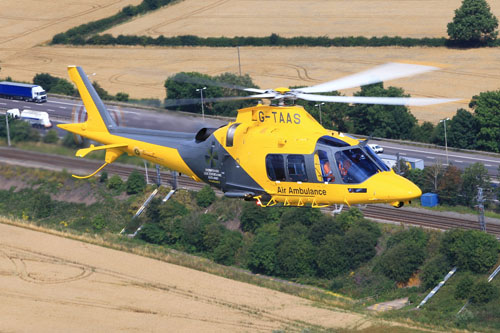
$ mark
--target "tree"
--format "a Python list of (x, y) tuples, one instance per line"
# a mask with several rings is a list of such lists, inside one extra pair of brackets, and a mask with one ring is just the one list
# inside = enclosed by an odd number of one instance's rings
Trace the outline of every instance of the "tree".
[(146, 186), (146, 182), (143, 174), (136, 170), (133, 170), (130, 174), (126, 182), (126, 190), (127, 194), (135, 194), (143, 192)]
[(285, 227), (281, 232), (277, 249), (277, 273), (281, 276), (289, 278), (314, 275), (312, 267), (314, 255), (314, 249), (311, 242), (307, 237), (307, 229), (304, 225), (297, 223), (292, 225)]
[(256, 230), (256, 234), (250, 247), (249, 252), (248, 268), (253, 272), (262, 274), (271, 275), (275, 273), (277, 264), (276, 261), (276, 251), (279, 239), (278, 235), (279, 229), (278, 225), (274, 223), (268, 223)]
[(472, 207), (475, 205), (479, 186), (484, 189), (483, 190), (487, 191), (491, 188), (490, 181), (488, 171), (482, 163), (478, 162), (471, 165), (465, 169), (462, 175), (462, 196), (463, 204)]
[(429, 143), (433, 141), (433, 140), (435, 129), (434, 125), (431, 122), (425, 121), (420, 125), (416, 124), (413, 128), (411, 134), (411, 139), (415, 141)]
[[(359, 134), (372, 135), (378, 137), (397, 139), (407, 139), (411, 138), (411, 134), (413, 127), (417, 124), (417, 120), (410, 112), (406, 106), (356, 104), (349, 110), (349, 117), (353, 124), (354, 131)], [(404, 97), (409, 97), (401, 88), (391, 87), (384, 89), (382, 82), (375, 84), (369, 85), (361, 87), (361, 91), (354, 94), (356, 96)]]
[(270, 207), (263, 208), (257, 205), (253, 202), (248, 202), (243, 205), (241, 216), (240, 214), (241, 230), (247, 232), (254, 232), (261, 226), (268, 223), (278, 222), (282, 210), (276, 208)]
[(216, 197), (215, 193), (212, 188), (208, 185), (205, 185), (201, 190), (196, 193), (196, 199), (198, 206), (205, 208), (209, 206), (215, 201)]
[(479, 96), (474, 97), (470, 105), (474, 109), (475, 115), (479, 124), (479, 132), (477, 136), (477, 142), (476, 144), (478, 149), (495, 152), (500, 152), (500, 90), (496, 91), (481, 92)]
[(424, 173), (426, 188), (435, 193), (437, 193), (439, 186), (440, 182), (444, 172), (444, 167), (438, 160), (435, 164), (429, 167), (424, 168)]
[(462, 189), (462, 174), (460, 170), (456, 167), (452, 165), (448, 165), (445, 170), (444, 174), (440, 180), (438, 187), (438, 192), (440, 203), (454, 206), (460, 203), (460, 199), (459, 196)]
[[(447, 139), (448, 145), (453, 147), (465, 149), (475, 149), (476, 143), (477, 138), (480, 127), (478, 120), (472, 113), (462, 108), (457, 110), (455, 115), (449, 122), (449, 128), (447, 128)], [(444, 143), (444, 137), (442, 142)]]
[(454, 229), (445, 233), (442, 243), (442, 251), (453, 265), (457, 266), (461, 269), (469, 270), (476, 273), (485, 273), (497, 262), (499, 249), (497, 239), (492, 235), (476, 230), (468, 230)]
[(489, 5), (485, 0), (463, 0), (461, 7), (455, 10), (455, 15), (452, 22), (448, 23), (447, 30), (450, 39), (464, 46), (475, 46), (488, 43), (495, 40), (498, 33), (496, 30), (498, 26), (498, 20), (491, 12)]
[(318, 275), (325, 278), (332, 278), (348, 270), (349, 268), (349, 259), (344, 252), (342, 248), (342, 236), (331, 234), (325, 237), (318, 249), (317, 254), (315, 257), (315, 261), (318, 271)]
[[(230, 73), (225, 73), (214, 77), (196, 72), (181, 72), (167, 79), (164, 85), (166, 89), (167, 96), (166, 107), (196, 113), (201, 113), (201, 92), (195, 90), (206, 87), (203, 91), (205, 113), (229, 116), (235, 116), (237, 109), (253, 105), (254, 101), (242, 101), (220, 102), (214, 103), (211, 98), (243, 96), (248, 94), (237, 89), (240, 87), (258, 88), (252, 81), (248, 75), (240, 76)], [(188, 104), (176, 104), (178, 99), (188, 99)], [(168, 104), (170, 100), (174, 104)]]
[(221, 241), (214, 251), (214, 260), (218, 263), (226, 265), (230, 265), (234, 264), (235, 260), (235, 256), (238, 250), (241, 246), (243, 237), (238, 231), (227, 231), (224, 235)]

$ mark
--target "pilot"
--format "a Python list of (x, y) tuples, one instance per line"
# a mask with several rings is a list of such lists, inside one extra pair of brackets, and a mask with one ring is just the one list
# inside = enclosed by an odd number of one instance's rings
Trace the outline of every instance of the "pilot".
[(339, 160), (339, 162), (338, 164), (340, 173), (344, 181), (346, 180), (346, 177), (348, 173), (348, 171), (351, 165), (351, 161), (348, 159), (342, 159), (344, 160)]
[(324, 177), (325, 181), (330, 182), (334, 182), (335, 180), (329, 161), (328, 161), (323, 164), (323, 171), (325, 176)]

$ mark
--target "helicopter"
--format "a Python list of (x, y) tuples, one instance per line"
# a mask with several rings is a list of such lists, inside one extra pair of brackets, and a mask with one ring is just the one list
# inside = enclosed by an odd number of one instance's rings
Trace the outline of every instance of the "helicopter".
[(387, 63), (360, 73), (310, 87), (292, 89), (286, 88), (269, 89), (245, 88), (241, 89), (253, 94), (238, 99), (276, 100), (278, 104), (263, 105), (259, 101), (257, 105), (238, 110), (236, 119), (218, 128), (205, 127), (194, 133), (189, 133), (118, 126), (108, 111), (81, 67), (68, 66), (68, 75), (77, 87), (87, 112), (87, 120), (82, 123), (60, 124), (59, 127), (74, 134), (103, 144), (77, 150), (76, 156), (83, 157), (94, 151), (105, 150), (104, 164), (90, 175), (76, 178), (90, 178), (123, 154), (134, 155), (186, 175), (199, 182), (205, 182), (221, 190), (226, 197), (252, 200), (263, 207), (281, 204), (285, 206), (309, 206), (315, 208), (332, 207), (335, 213), (345, 205), (389, 203), (397, 208), (421, 196), (422, 192), (415, 184), (397, 174), (384, 163), (367, 144), (369, 140), (360, 140), (348, 134), (325, 129), (302, 106), (285, 104), (298, 99), (321, 102), (354, 103), (421, 106), (455, 101), (457, 99), (435, 98), (334, 96), (318, 95), (321, 93), (350, 88), (423, 73), (439, 69), (433, 66), (402, 63)]

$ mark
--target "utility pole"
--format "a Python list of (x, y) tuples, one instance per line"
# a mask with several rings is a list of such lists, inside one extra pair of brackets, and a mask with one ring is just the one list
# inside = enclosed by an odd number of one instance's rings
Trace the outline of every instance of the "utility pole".
[(239, 75), (241, 78), (242, 73), (241, 75), (241, 69), (240, 54), (240, 48), (241, 47), (237, 46), (238, 53), (238, 57), (239, 71)]
[(9, 125), (8, 118), (9, 116), (7, 112), (5, 115), (6, 125), (7, 133), (7, 137), (8, 145), (10, 147), (11, 145), (10, 136)]
[(477, 199), (478, 203), (477, 208), (478, 206), (478, 211), (479, 215), (478, 216), (479, 224), (481, 228), (482, 231), (486, 232), (486, 224), (484, 216), (484, 202), (485, 200), (483, 196), (483, 190), (482, 188), (478, 188), (478, 194)]
[(442, 121), (444, 126), (445, 142), (446, 158), (446, 164), (448, 167), (449, 163), (448, 158), (447, 139), (446, 124), (447, 119), (448, 120), (450, 120), (450, 118), (446, 118), (442, 120), (440, 120), (441, 123)]

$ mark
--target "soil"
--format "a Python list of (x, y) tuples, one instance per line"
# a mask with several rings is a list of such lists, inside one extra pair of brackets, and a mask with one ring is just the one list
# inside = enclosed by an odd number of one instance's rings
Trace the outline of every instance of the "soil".
[(316, 307), (312, 301), (159, 261), (45, 233), (0, 223), (0, 286), (0, 311), (2, 315), (0, 331), (69, 331), (73, 332), (108, 331), (173, 331), (236, 332), (261, 331), (268, 332), (276, 330), (299, 331), (305, 327), (361, 329), (370, 327), (375, 321), (363, 315), (336, 310)]

